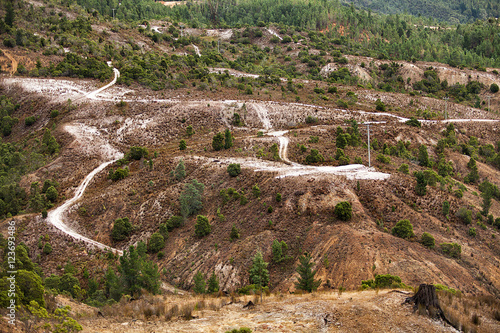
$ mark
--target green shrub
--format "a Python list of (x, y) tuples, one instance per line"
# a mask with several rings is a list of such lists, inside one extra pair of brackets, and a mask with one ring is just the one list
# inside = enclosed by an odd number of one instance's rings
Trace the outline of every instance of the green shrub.
[(256, 196), (256, 198), (260, 197), (261, 193), (259, 186), (256, 183), (252, 188), (252, 192), (255, 198)]
[(281, 193), (277, 193), (275, 198), (276, 202), (281, 202), (282, 198), (282, 197)]
[(375, 279), (373, 280), (362, 280), (362, 289), (366, 289), (371, 288), (375, 289), (380, 288), (403, 288), (407, 286), (402, 282), (402, 281), (400, 277), (394, 275), (387, 274), (383, 275), (375, 275)]
[(196, 213), (203, 208), (203, 197), (204, 185), (193, 178), (192, 183), (185, 184), (184, 188), (180, 195), (181, 213), (184, 219)]
[(321, 155), (317, 149), (311, 149), (311, 153), (308, 155), (307, 155), (305, 160), (306, 164), (312, 164), (320, 162), (323, 162), (324, 160), (323, 156)]
[(409, 168), (408, 164), (404, 163), (402, 163), (398, 169), (398, 171), (403, 173), (405, 174), (409, 174)]
[(472, 211), (465, 208), (466, 207), (462, 207), (456, 212), (456, 216), (462, 220), (466, 225), (468, 225), (472, 223)]
[(192, 126), (193, 125), (188, 125), (186, 129), (186, 135), (191, 136), (195, 134), (195, 132)]
[(477, 234), (476, 229), (477, 228), (473, 228), (471, 227), (468, 232), (469, 236), (476, 237)]
[(498, 84), (494, 83), (490, 85), (490, 91), (493, 93), (495, 93), (499, 91), (499, 87)]
[(238, 239), (240, 238), (240, 234), (239, 231), (233, 223), (232, 228), (230, 234), (230, 240), (232, 241), (236, 239)]
[(386, 110), (386, 105), (379, 99), (377, 99), (375, 103), (376, 105), (376, 110), (378, 111), (385, 112)]
[(44, 247), (43, 248), (43, 253), (47, 255), (51, 253), (52, 252), (52, 248), (50, 243), (45, 243)]
[(442, 252), (454, 258), (459, 258), (461, 253), (461, 247), (459, 244), (455, 243), (441, 243), (440, 246)]
[(410, 120), (406, 121), (405, 123), (410, 126), (417, 127), (421, 128), (421, 124), (419, 120), (414, 117), (411, 117)]
[(219, 151), (223, 149), (224, 147), (224, 134), (220, 132), (218, 132), (213, 138), (212, 142), (212, 146), (215, 151)]
[(450, 203), (448, 201), (444, 201), (442, 205), (442, 211), (443, 215), (447, 216), (450, 210)]
[(382, 163), (387, 164), (391, 163), (391, 158), (382, 154), (378, 154), (376, 158), (376, 160)]
[(184, 223), (184, 218), (181, 216), (172, 216), (167, 220), (165, 224), (169, 232), (176, 228), (181, 227)]
[(139, 160), (144, 157), (147, 157), (149, 153), (146, 147), (133, 146), (132, 148), (131, 146), (129, 153), (127, 154), (129, 158), (129, 159), (138, 160)]
[(317, 123), (318, 122), (318, 118), (311, 116), (307, 116), (305, 120), (306, 123), (309, 124)]
[(396, 224), (392, 229), (392, 235), (405, 239), (409, 239), (409, 238), (413, 237), (414, 233), (413, 232), (413, 227), (409, 220), (405, 219), (398, 222)]
[(413, 173), (416, 178), (417, 182), (415, 189), (415, 193), (420, 196), (424, 196), (426, 194), (427, 188), (427, 181), (425, 178), (424, 173), (420, 171), (417, 171)]
[(52, 110), (50, 114), (50, 118), (55, 118), (59, 115), (59, 111), (57, 110)]
[(129, 217), (126, 217), (122, 218), (116, 219), (112, 229), (112, 233), (111, 235), (113, 240), (116, 241), (120, 241), (124, 240), (130, 235), (133, 230), (133, 227), (128, 218)]
[(33, 116), (30, 116), (25, 118), (25, 124), (26, 126), (30, 126), (34, 124), (36, 120), (37, 119)]
[(185, 150), (187, 147), (186, 141), (185, 140), (181, 140), (179, 144), (179, 150)]
[(58, 192), (55, 188), (54, 186), (50, 186), (47, 190), (46, 192), (46, 196), (49, 201), (54, 202), (57, 200), (58, 196)]
[(421, 237), (421, 241), (423, 245), (430, 248), (434, 248), (435, 244), (435, 240), (433, 236), (430, 233), (424, 232)]
[(148, 246), (148, 251), (152, 253), (157, 253), (162, 249), (165, 247), (165, 240), (163, 236), (159, 233), (154, 233), (149, 240), (148, 243), (147, 248)]
[(211, 232), (211, 226), (207, 217), (202, 215), (197, 215), (197, 220), (195, 226), (195, 232), (196, 236), (201, 237), (203, 237), (207, 235)]
[(268, 213), (272, 213), (273, 211), (273, 207), (272, 206), (268, 206), (267, 211)]
[(273, 260), (275, 263), (279, 263), (286, 259), (286, 252), (288, 248), (288, 247), (285, 241), (280, 242), (276, 239), (275, 239), (272, 244), (272, 250)]
[(239, 175), (241, 173), (241, 169), (240, 164), (231, 163), (227, 168), (227, 171), (231, 177), (235, 177)]
[(352, 217), (352, 206), (350, 202), (345, 201), (341, 202), (340, 202), (335, 206), (334, 213), (337, 218), (343, 221), (347, 221), (351, 219)]

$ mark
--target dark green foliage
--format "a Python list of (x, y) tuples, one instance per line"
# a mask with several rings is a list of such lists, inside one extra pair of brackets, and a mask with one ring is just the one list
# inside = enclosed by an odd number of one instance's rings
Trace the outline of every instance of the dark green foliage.
[(128, 251), (124, 251), (124, 255), (120, 257), (120, 267), (119, 265), (120, 278), (116, 277), (113, 271), (106, 273), (106, 282), (108, 294), (115, 299), (119, 299), (121, 294), (124, 293), (134, 296), (138, 295), (143, 288), (153, 294), (158, 294), (160, 290), (160, 285), (161, 283), (158, 268), (156, 264), (145, 259), (145, 257), (141, 256), (138, 250), (132, 246), (130, 246)]
[(59, 111), (57, 110), (51, 110), (50, 114), (50, 118), (55, 118), (59, 115)]
[(239, 231), (233, 223), (230, 234), (230, 240), (232, 241), (236, 239), (238, 239), (240, 238), (240, 234)]
[(453, 165), (451, 161), (449, 162), (445, 162), (447, 161), (443, 158), (441, 158), (438, 164), (438, 173), (441, 177), (445, 177), (452, 174), (453, 172)]
[(286, 259), (287, 259), (286, 253), (288, 249), (288, 246), (285, 241), (283, 241), (279, 242), (276, 238), (272, 244), (272, 250), (273, 260), (275, 263), (279, 263)]
[(256, 183), (252, 188), (252, 192), (255, 198), (256, 196), (256, 198), (260, 197), (261, 192), (259, 187)]
[(51, 202), (55, 202), (57, 200), (58, 196), (58, 192), (55, 188), (54, 186), (51, 186), (47, 189), (46, 194), (47, 199), (51, 201)]
[(134, 147), (131, 147), (129, 152), (127, 155), (128, 159), (139, 160), (144, 157), (145, 159), (149, 154), (148, 149), (144, 147), (136, 146), (132, 146)]
[(30, 116), (25, 118), (25, 124), (26, 126), (30, 126), (34, 124), (36, 120), (37, 119), (33, 116)]
[(109, 174), (108, 176), (110, 180), (117, 181), (125, 178), (129, 175), (129, 171), (128, 167), (124, 167), (126, 168), (119, 168), (115, 171), (112, 169), (110, 169)]
[(232, 147), (233, 145), (233, 138), (232, 134), (229, 129), (226, 129), (225, 131), (224, 138), (225, 136), (224, 149), (228, 149)]
[(235, 126), (239, 127), (244, 126), (244, 123), (241, 118), (239, 114), (238, 113), (234, 113), (233, 115), (233, 119), (232, 123), (234, 127)]
[(499, 87), (498, 84), (494, 83), (490, 85), (490, 91), (493, 93), (495, 93), (499, 91)]
[(252, 265), (249, 272), (250, 276), (250, 282), (260, 287), (268, 286), (269, 281), (269, 273), (267, 269), (268, 263), (264, 261), (263, 256), (261, 251), (258, 251), (255, 255), (252, 260)]
[[(18, 295), (20, 302), (19, 304), (27, 305), (33, 300), (37, 302), (40, 306), (45, 306), (45, 302), (43, 297), (44, 293), (44, 289), (43, 285), (42, 280), (39, 275), (32, 271), (18, 270), (16, 276), (16, 289), (19, 288), (19, 295)], [(1, 290), (6, 292), (7, 288)]]
[(282, 198), (282, 197), (281, 193), (277, 193), (275, 197), (276, 202), (281, 202)]
[(240, 164), (236, 164), (232, 163), (227, 167), (227, 171), (231, 177), (235, 177), (239, 175), (241, 173), (241, 169)]
[(454, 258), (459, 258), (461, 253), (461, 247), (459, 244), (455, 243), (441, 243), (440, 246), (442, 252)]
[(215, 151), (219, 151), (223, 149), (224, 147), (224, 134), (220, 132), (218, 132), (213, 138), (212, 142), (212, 146)]
[(351, 140), (351, 136), (349, 133), (345, 133), (343, 129), (339, 126), (338, 125), (336, 132), (336, 147), (342, 149), (343, 149), (348, 145)]
[(450, 203), (448, 201), (444, 201), (442, 205), (442, 212), (444, 216), (445, 214), (445, 216), (449, 214), (450, 208)]
[(181, 159), (177, 165), (174, 171), (174, 175), (175, 179), (179, 181), (185, 178), (186, 177), (186, 173), (185, 168), (184, 161)]
[(427, 192), (427, 181), (423, 172), (419, 171), (416, 171), (414, 174), (415, 178), (416, 176), (417, 183), (415, 189), (415, 193), (420, 196), (424, 196)]
[(249, 328), (247, 327), (241, 327), (238, 329), (235, 328), (229, 331), (224, 332), (226, 333), (250, 333), (253, 331)]
[(464, 224), (468, 225), (472, 223), (472, 211), (465, 208), (466, 207), (462, 207), (456, 212), (456, 216), (461, 219), (464, 223)]
[(116, 219), (112, 229), (112, 233), (111, 235), (114, 241), (120, 241), (124, 240), (130, 235), (133, 230), (133, 227), (128, 218), (129, 217), (126, 217), (122, 218)]
[(47, 255), (51, 253), (52, 252), (52, 248), (50, 243), (45, 243), (44, 247), (43, 248), (43, 253)]
[(195, 134), (195, 130), (194, 132), (192, 125), (188, 125), (186, 129), (186, 135), (191, 136)]
[(306, 164), (312, 164), (320, 162), (323, 162), (324, 160), (323, 156), (321, 155), (317, 149), (311, 149), (311, 153), (308, 155), (307, 155), (305, 160)]
[(58, 290), (59, 288), (60, 281), (60, 277), (53, 274), (52, 275), (46, 278), (45, 277), (44, 283), (46, 291), (47, 290)]
[(217, 276), (216, 277), (215, 272), (213, 272), (211, 276), (209, 278), (207, 282), (207, 293), (215, 293), (219, 291), (219, 280)]
[(80, 287), (80, 283), (78, 279), (71, 273), (66, 273), (61, 276), (58, 289), (59, 291), (63, 292), (65, 291), (71, 294), (73, 298), (76, 298), (77, 296), (75, 288), (75, 286)]
[(383, 154), (378, 154), (376, 158), (376, 160), (382, 163), (386, 164), (390, 164), (391, 162), (391, 158), (387, 156), (386, 156)]
[(421, 237), (421, 241), (423, 245), (427, 247), (432, 248), (435, 246), (435, 242), (434, 238), (430, 233), (424, 232)]
[(307, 116), (305, 120), (306, 123), (309, 124), (317, 123), (318, 122), (318, 118), (311, 116)]
[(402, 163), (398, 169), (398, 171), (399, 171), (405, 174), (409, 174), (409, 168), (408, 164), (404, 163)]
[(373, 289), (384, 288), (401, 288), (406, 286), (402, 283), (402, 279), (398, 276), (387, 274), (384, 275), (375, 275), (375, 280), (362, 280), (362, 289), (373, 288)]
[(49, 129), (46, 129), (43, 136), (42, 141), (42, 150), (47, 153), (52, 154), (53, 154), (59, 151), (59, 145)]
[(185, 150), (187, 147), (186, 142), (185, 140), (181, 140), (179, 144), (179, 150)]
[(391, 231), (393, 235), (404, 239), (408, 239), (414, 236), (413, 229), (413, 227), (409, 220), (406, 219), (398, 221)]
[(406, 121), (405, 123), (410, 126), (417, 127), (421, 128), (421, 124), (419, 120), (414, 117), (411, 117), (410, 120)]
[(297, 267), (297, 271), (299, 275), (297, 282), (295, 283), (295, 287), (300, 290), (311, 292), (317, 289), (321, 284), (321, 280), (315, 280), (314, 277), (317, 271), (317, 270), (312, 271), (313, 262), (311, 262), (311, 258), (310, 254), (306, 253), (306, 254), (299, 257), (299, 266)]
[(183, 191), (180, 196), (181, 211), (181, 215), (185, 218), (194, 214), (195, 214), (203, 208), (203, 202), (202, 204), (203, 197), (204, 185), (196, 180), (192, 180), (191, 183), (185, 184)]
[(479, 177), (477, 165), (475, 159), (471, 157), (467, 165), (467, 166), (470, 170), (470, 173), (464, 178), (464, 182), (467, 183), (476, 183), (479, 179)]
[(149, 240), (148, 243), (147, 247), (149, 252), (153, 253), (157, 253), (162, 249), (165, 247), (165, 240), (161, 233), (154, 233)]
[(206, 290), (206, 281), (203, 273), (199, 271), (195, 274), (194, 279), (194, 292), (198, 294), (204, 294)]
[(386, 110), (386, 105), (379, 99), (377, 99), (375, 103), (376, 105), (376, 110), (378, 111), (385, 112)]
[(203, 237), (207, 235), (211, 232), (211, 226), (207, 217), (202, 215), (198, 215), (197, 218), (195, 226), (195, 232), (196, 236), (201, 237)]
[(14, 2), (12, 1), (6, 1), (5, 6), (5, 16), (4, 21), (6, 25), (10, 27), (14, 27), (15, 17), (15, 13), (13, 5)]
[(419, 154), (418, 158), (420, 165), (425, 167), (429, 167), (431, 166), (430, 163), (426, 145), (420, 145), (419, 150)]
[(352, 206), (350, 202), (345, 201), (341, 202), (340, 202), (335, 206), (334, 213), (337, 218), (343, 221), (347, 221), (351, 219), (352, 215)]
[(468, 234), (470, 235), (468, 236), (475, 237), (476, 237), (477, 231), (476, 233), (476, 228), (469, 228)]

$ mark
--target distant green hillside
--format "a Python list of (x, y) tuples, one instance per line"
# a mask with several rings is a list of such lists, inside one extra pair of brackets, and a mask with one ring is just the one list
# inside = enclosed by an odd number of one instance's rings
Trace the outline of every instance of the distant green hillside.
[(500, 17), (500, 1), (496, 0), (402, 0), (342, 0), (344, 1), (374, 11), (389, 14), (408, 13), (416, 16), (420, 15), (426, 17), (432, 17), (441, 21), (447, 21), (451, 23), (464, 23), (474, 21), (477, 19), (486, 19), (492, 17)]

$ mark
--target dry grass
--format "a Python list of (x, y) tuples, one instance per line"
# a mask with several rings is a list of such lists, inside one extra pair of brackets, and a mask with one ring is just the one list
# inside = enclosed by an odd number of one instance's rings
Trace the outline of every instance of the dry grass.
[(197, 312), (202, 311), (218, 311), (225, 305), (231, 302), (240, 302), (239, 297), (233, 296), (231, 298), (225, 297), (215, 297), (203, 295), (198, 295), (194, 296), (190, 295), (183, 296), (175, 295), (165, 295), (161, 296), (145, 295), (137, 300), (130, 301), (130, 298), (125, 296), (117, 303), (113, 305), (108, 305), (103, 308), (102, 311), (106, 317), (116, 317), (130, 319), (134, 319), (160, 321), (169, 321), (178, 318), (188, 320), (198, 317)]
[(455, 328), (464, 332), (495, 332), (497, 326), (500, 319), (500, 300), (492, 296), (465, 296), (458, 292), (456, 294), (446, 291), (439, 291), (438, 296), (441, 306), (446, 317), (452, 324)]

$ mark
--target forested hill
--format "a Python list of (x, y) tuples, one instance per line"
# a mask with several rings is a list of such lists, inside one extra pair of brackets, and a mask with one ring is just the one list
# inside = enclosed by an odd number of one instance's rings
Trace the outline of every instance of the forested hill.
[(465, 23), (474, 21), (478, 19), (486, 19), (492, 17), (498, 18), (500, 15), (500, 2), (496, 0), (406, 0), (342, 0), (344, 1), (366, 9), (370, 9), (374, 11), (389, 14), (408, 13), (416, 16), (431, 17), (441, 21), (446, 21), (454, 24), (459, 23)]

